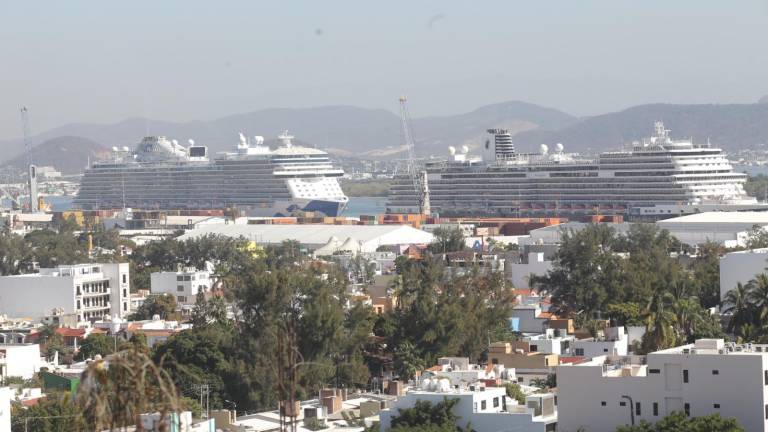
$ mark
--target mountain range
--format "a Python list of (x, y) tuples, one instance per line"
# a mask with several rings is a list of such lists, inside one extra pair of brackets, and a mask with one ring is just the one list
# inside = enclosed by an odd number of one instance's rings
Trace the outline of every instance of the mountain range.
[[(562, 141), (567, 151), (586, 152), (620, 148), (622, 144), (650, 135), (654, 121), (662, 119), (675, 137), (692, 137), (701, 143), (707, 140), (728, 150), (754, 147), (768, 143), (768, 104), (692, 105), (658, 104), (639, 105), (619, 112), (580, 118), (558, 110), (523, 102), (511, 101), (481, 107), (463, 114), (414, 118), (412, 126), (416, 140), (416, 152), (418, 156), (445, 155), (449, 146), (461, 147), (465, 145), (482, 153), (489, 128), (505, 128), (511, 130), (518, 151), (533, 151), (542, 143), (553, 144)], [(134, 118), (111, 124), (75, 123), (52, 129), (29, 138), (33, 149), (32, 159), (39, 165), (53, 165), (65, 173), (79, 173), (89, 160), (107, 156), (111, 147), (134, 146), (142, 136), (149, 134), (164, 135), (184, 143), (191, 137), (199, 144), (207, 145), (212, 153), (233, 148), (241, 131), (250, 136), (263, 134), (270, 144), (283, 129), (289, 129), (302, 143), (324, 149), (336, 155), (374, 159), (403, 158), (407, 149), (401, 145), (400, 122), (398, 115), (386, 110), (361, 108), (350, 106), (325, 106), (299, 109), (277, 108), (232, 115), (208, 121), (171, 122)], [(3, 151), (0, 161), (3, 165), (23, 166), (26, 160), (23, 139), (0, 141)]]

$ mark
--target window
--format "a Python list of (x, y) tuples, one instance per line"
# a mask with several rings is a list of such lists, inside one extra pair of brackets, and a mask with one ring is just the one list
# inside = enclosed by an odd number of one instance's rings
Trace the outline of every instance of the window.
[(641, 414), (641, 404), (640, 402), (636, 402), (635, 405), (635, 415), (640, 416)]
[(177, 296), (177, 301), (180, 302), (186, 302), (187, 300), (186, 296)]
[(712, 375), (719, 375), (719, 370), (712, 370)]
[(688, 383), (689, 381), (689, 375), (688, 370), (683, 370), (683, 381), (684, 383)]
[(185, 276), (184, 277), (184, 281), (189, 281), (191, 280), (191, 276), (187, 275)]
[(609, 349), (605, 348), (604, 347), (603, 352), (608, 352), (608, 350)]
[(497, 397), (495, 398), (493, 398), (493, 406), (494, 408), (498, 408), (499, 406), (499, 398)]
[(127, 276), (128, 275), (124, 274), (122, 276), (122, 283), (127, 283)]
[(607, 402), (605, 401), (601, 401), (601, 406), (606, 406), (607, 404)]
[(690, 405), (689, 403), (685, 403), (684, 406), (684, 411), (686, 416), (690, 416)]
[(625, 401), (621, 401), (620, 403), (619, 401), (619, 405), (623, 407), (626, 406), (626, 402)]
[(127, 311), (128, 307), (127, 303), (123, 303), (123, 311)]
[(128, 297), (127, 289), (123, 289), (123, 297)]
[(530, 351), (533, 352), (537, 352), (538, 350), (538, 349), (537, 345), (530, 345)]
[(77, 285), (76, 288), (77, 295), (81, 295), (81, 286), (79, 285)]
[(492, 364), (496, 365), (500, 363), (499, 362), (498, 358), (493, 358), (491, 359), (492, 363)]
[(768, 370), (764, 371), (764, 384), (767, 385), (768, 385)]
[(485, 410), (487, 406), (487, 404), (485, 400), (484, 400), (482, 401), (481, 402), (481, 410)]
[(657, 369), (653, 368), (655, 369), (650, 369), (649, 368), (648, 373), (653, 374), (658, 374), (660, 373), (660, 369)]
[(77, 309), (80, 309), (81, 307), (81, 303), (79, 299), (77, 302)]
[(523, 383), (524, 381), (524, 377), (520, 376), (521, 377), (517, 377), (518, 384), (519, 383)]
[(584, 356), (584, 349), (582, 348), (576, 348), (575, 351), (576, 356)]
[(474, 402), (474, 412), (477, 412), (477, 402)]
[(184, 290), (184, 286), (182, 285), (177, 285), (177, 291), (179, 292), (183, 292)]
[(719, 403), (715, 403), (714, 405), (713, 403), (713, 408), (716, 409), (720, 409), (720, 405)]
[(177, 281), (183, 281), (184, 279), (182, 275), (178, 275), (176, 278)]
[(765, 418), (768, 419), (768, 404), (766, 405), (765, 406)]

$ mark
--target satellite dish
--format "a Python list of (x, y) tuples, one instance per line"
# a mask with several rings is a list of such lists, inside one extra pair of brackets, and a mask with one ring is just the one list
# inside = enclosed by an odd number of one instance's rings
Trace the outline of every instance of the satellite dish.
[(113, 146), (112, 149), (113, 152), (118, 152), (118, 148), (115, 146)]
[(175, 139), (174, 139), (171, 141), (174, 146), (177, 146), (178, 145), (178, 141)]
[(562, 153), (564, 149), (564, 145), (561, 143), (557, 143), (555, 147), (556, 147), (557, 152)]
[(456, 148), (453, 146), (449, 146), (448, 149), (450, 155), (455, 155), (456, 151)]
[(469, 151), (469, 147), (466, 145), (464, 145), (461, 147), (462, 153), (467, 154)]
[(193, 139), (189, 139), (188, 142), (190, 146), (194, 146), (195, 142)]
[(540, 147), (540, 152), (543, 156), (544, 155), (548, 154), (548, 150), (549, 150), (548, 146), (545, 144), (541, 144)]
[(128, 146), (123, 146), (122, 149), (122, 151), (127, 152), (131, 151), (130, 150)]

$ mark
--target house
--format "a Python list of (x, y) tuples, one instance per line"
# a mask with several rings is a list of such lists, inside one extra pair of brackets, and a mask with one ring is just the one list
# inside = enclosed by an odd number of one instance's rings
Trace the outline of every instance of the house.
[(614, 327), (606, 328), (603, 333), (596, 338), (591, 338), (575, 340), (572, 345), (573, 349), (572, 354), (576, 356), (591, 357), (595, 357), (605, 355), (622, 356), (626, 356), (628, 352), (629, 338), (623, 326), (621, 327)]
[(180, 268), (176, 271), (155, 272), (151, 274), (151, 293), (154, 295), (167, 294), (175, 297), (180, 307), (195, 305), (197, 293), (209, 291), (214, 285), (214, 279), (212, 269), (200, 270), (189, 267), (187, 268)]
[(506, 396), (506, 390), (502, 387), (490, 387), (474, 386), (455, 388), (450, 385), (447, 379), (423, 380), (419, 389), (409, 391), (406, 395), (399, 397), (392, 406), (380, 412), (380, 432), (391, 431), (392, 420), (398, 416), (400, 410), (414, 407), (417, 401), (426, 401), (436, 404), (448, 399), (456, 399), (457, 403), (453, 411), (461, 423), (455, 426), (462, 428), (469, 424), (475, 432), (515, 431), (538, 432), (555, 431), (557, 422), (557, 410), (553, 394), (536, 394), (526, 397), (526, 405), (518, 405), (516, 401)]
[(510, 264), (511, 268), (507, 275), (514, 287), (530, 287), (530, 276), (545, 276), (553, 267), (553, 262), (545, 259), (545, 254), (542, 252), (532, 252), (527, 254), (527, 260), (524, 262)]
[(501, 385), (501, 379), (515, 381), (516, 379), (514, 369), (506, 369), (503, 364), (490, 364), (483, 366), (469, 363), (469, 358), (463, 357), (442, 357), (438, 359), (438, 364), (428, 369), (421, 374), (421, 379), (432, 378), (447, 378), (453, 386), (459, 385), (462, 383), (471, 383), (482, 382), (488, 385)]
[(511, 317), (514, 323), (515, 319), (518, 327), (513, 330), (525, 333), (530, 333), (539, 334), (544, 332), (548, 326), (549, 319), (556, 318), (551, 312), (544, 312), (538, 304), (534, 305), (517, 305), (513, 308)]
[(570, 348), (575, 338), (566, 334), (561, 335), (561, 332), (553, 329), (546, 329), (545, 333), (534, 335), (524, 336), (522, 340), (512, 342), (512, 350), (522, 349), (525, 352), (536, 352), (556, 354), (560, 355), (570, 353)]
[(512, 343), (508, 342), (494, 342), (489, 347), (488, 358), (490, 364), (498, 364), (502, 365), (507, 369), (514, 369), (517, 382), (530, 385), (531, 381), (538, 378), (545, 379), (554, 369), (558, 364), (559, 355), (539, 352), (525, 352), (522, 348), (514, 349)]
[(31, 379), (40, 369), (44, 364), (41, 356), (39, 344), (7, 344), (5, 345), (0, 345), (0, 377), (4, 380), (9, 377), (20, 377), (24, 379)]
[(768, 412), (768, 345), (726, 343), (721, 339), (698, 339), (695, 343), (650, 353), (646, 356), (598, 356), (587, 362), (557, 367), (559, 421), (558, 429), (565, 431), (586, 430), (597, 432), (615, 431), (618, 426), (636, 424), (642, 420), (653, 423), (674, 411), (681, 411), (690, 416), (702, 416), (712, 414), (736, 418), (746, 431), (768, 431), (766, 416)]
[(10, 316), (40, 319), (55, 309), (60, 310), (62, 314), (74, 314), (78, 323), (85, 323), (102, 317), (116, 315), (121, 317), (130, 313), (129, 263), (90, 263), (88, 264), (62, 265), (54, 268), (41, 268), (39, 273), (5, 276), (0, 276), (0, 312)]

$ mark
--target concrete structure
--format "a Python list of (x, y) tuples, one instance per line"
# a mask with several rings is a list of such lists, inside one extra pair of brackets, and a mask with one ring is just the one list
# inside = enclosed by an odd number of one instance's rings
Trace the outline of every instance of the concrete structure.
[(20, 377), (24, 379), (31, 379), (40, 368), (45, 365), (41, 358), (40, 348), (38, 344), (9, 344), (0, 346), (0, 378), (4, 379), (8, 377)]
[(512, 349), (522, 349), (526, 352), (537, 352), (549, 354), (567, 355), (570, 351), (571, 347), (575, 340), (573, 336), (566, 335), (564, 331), (559, 331), (549, 328), (542, 334), (526, 336), (520, 341), (512, 342)]
[(308, 225), (277, 225), (257, 224), (249, 225), (232, 224), (228, 225), (208, 225), (191, 230), (179, 237), (179, 241), (214, 234), (238, 238), (242, 237), (260, 244), (280, 244), (287, 240), (295, 240), (310, 249), (315, 249), (327, 244), (331, 238), (344, 239), (351, 239), (360, 246), (360, 252), (375, 252), (378, 247), (417, 244), (427, 244), (432, 242), (433, 235), (424, 231), (405, 225)]
[(545, 332), (548, 326), (548, 322), (553, 316), (551, 313), (542, 311), (539, 305), (516, 305), (513, 309), (511, 318), (517, 322), (517, 328), (514, 330), (524, 333), (530, 333), (539, 334)]
[(490, 364), (501, 364), (508, 368), (515, 368), (518, 375), (522, 370), (535, 371), (539, 371), (545, 374), (558, 365), (558, 355), (538, 352), (525, 352), (522, 348), (514, 349), (512, 343), (508, 342), (494, 342), (489, 347), (488, 359)]
[(530, 275), (545, 276), (553, 267), (553, 262), (545, 259), (545, 253), (541, 252), (532, 252), (527, 255), (527, 262), (516, 263), (508, 264), (511, 268), (508, 276), (514, 287), (521, 288), (530, 287), (529, 278), (530, 280)]
[(699, 244), (709, 241), (719, 243), (727, 247), (733, 247), (744, 246), (748, 234), (755, 225), (764, 228), (768, 225), (768, 212), (707, 212), (663, 220), (656, 223), (660, 228), (667, 229), (673, 235), (684, 243), (692, 245)]
[(391, 428), (392, 420), (398, 416), (399, 410), (414, 407), (417, 401), (428, 401), (434, 404), (442, 402), (446, 399), (459, 399), (453, 411), (459, 418), (457, 426), (463, 428), (469, 424), (474, 431), (481, 432), (515, 431), (538, 432), (555, 431), (557, 422), (557, 411), (553, 394), (533, 395), (527, 397), (525, 406), (517, 405), (517, 402), (506, 396), (504, 387), (480, 387), (457, 389), (450, 387), (446, 380), (426, 380), (422, 382), (421, 389), (408, 392), (405, 396), (398, 398), (391, 408), (380, 411), (380, 432), (388, 432)]
[(718, 413), (724, 417), (734, 417), (748, 431), (768, 431), (767, 415), (768, 407), (768, 345), (742, 345), (726, 344), (720, 339), (701, 339), (692, 344), (651, 353), (644, 357), (601, 356), (580, 364), (557, 367), (559, 431), (575, 431), (582, 427), (591, 432), (613, 432), (619, 426), (643, 420), (654, 423), (673, 411), (682, 411), (692, 416), (700, 416)]
[(737, 284), (741, 283), (745, 285), (756, 275), (767, 271), (768, 263), (768, 248), (762, 248), (728, 253), (720, 258), (720, 298), (724, 299), (728, 291), (736, 288)]
[(75, 314), (78, 322), (85, 322), (108, 316), (124, 316), (130, 313), (129, 263), (92, 263), (90, 264), (64, 265), (54, 268), (42, 268), (39, 273), (0, 277), (0, 311), (8, 316), (40, 318), (57, 309), (62, 314)]
[(604, 330), (604, 335), (597, 338), (592, 338), (577, 340), (573, 341), (571, 354), (577, 356), (581, 356), (590, 358), (607, 355), (614, 356), (626, 356), (628, 352), (628, 347), (629, 339), (624, 327), (612, 327)]
[(438, 359), (438, 364), (424, 371), (421, 376), (422, 379), (431, 378), (444, 378), (448, 379), (451, 385), (454, 386), (471, 383), (483, 382), (487, 384), (500, 385), (502, 380), (516, 381), (515, 373), (514, 369), (506, 369), (503, 364), (489, 364), (485, 366), (470, 363), (468, 358), (464, 357), (442, 357)]
[(213, 288), (214, 280), (212, 272), (208, 270), (198, 270), (194, 268), (181, 268), (176, 271), (156, 272), (151, 274), (151, 287), (150, 289), (152, 294), (167, 294), (175, 297), (179, 306), (187, 306), (195, 304), (197, 294), (200, 292), (205, 292)]

